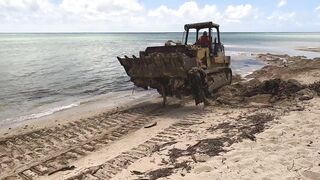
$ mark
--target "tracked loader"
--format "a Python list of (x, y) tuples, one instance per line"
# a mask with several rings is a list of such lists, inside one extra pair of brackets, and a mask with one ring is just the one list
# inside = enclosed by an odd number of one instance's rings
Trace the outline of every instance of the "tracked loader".
[[(167, 41), (164, 46), (147, 47), (145, 51), (140, 51), (139, 57), (133, 56), (132, 57), (124, 56), (123, 58), (117, 57), (120, 63), (124, 68), (134, 85), (145, 89), (152, 88), (156, 89), (163, 96), (163, 104), (165, 105), (168, 96), (174, 96), (179, 98), (192, 95), (195, 100), (196, 106), (200, 103), (208, 104), (208, 99), (220, 88), (231, 83), (232, 79), (232, 72), (230, 66), (230, 56), (225, 56), (225, 50), (220, 37), (219, 25), (211, 22), (203, 22), (201, 23), (188, 24), (184, 25), (183, 42), (179, 42)], [(204, 29), (207, 33), (208, 43), (204, 44), (199, 41), (199, 36)]]

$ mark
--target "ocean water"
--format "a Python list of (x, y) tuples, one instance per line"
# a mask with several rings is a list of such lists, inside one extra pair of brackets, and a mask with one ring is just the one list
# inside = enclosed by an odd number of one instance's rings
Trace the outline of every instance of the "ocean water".
[[(113, 98), (121, 98), (122, 91), (127, 92), (132, 91), (133, 86), (122, 67), (117, 61), (116, 56), (131, 55), (138, 55), (139, 50), (143, 50), (148, 46), (162, 45), (166, 40), (182, 40), (182, 33), (68, 33), (32, 34), (0, 34), (0, 124), (23, 121), (48, 115), (83, 104), (102, 95), (110, 96), (109, 102), (113, 104)], [(286, 53), (292, 55), (305, 55), (310, 58), (319, 57), (320, 53), (302, 52), (294, 49), (301, 47), (320, 47), (320, 33), (222, 33), (221, 37), (228, 55), (232, 55), (232, 68), (235, 73), (246, 74), (264, 65), (249, 55), (253, 53), (264, 52), (279, 53)], [(147, 96), (154, 91), (146, 91)], [(141, 91), (137, 97), (141, 97)]]

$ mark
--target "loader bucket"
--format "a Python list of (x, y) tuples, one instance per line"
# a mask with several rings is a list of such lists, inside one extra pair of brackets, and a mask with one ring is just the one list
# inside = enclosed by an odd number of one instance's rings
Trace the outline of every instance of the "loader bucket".
[[(127, 74), (132, 78), (152, 78), (175, 77), (185, 77), (188, 70), (196, 66), (196, 62), (195, 58), (187, 56), (186, 54), (179, 52), (164, 51), (168, 49), (164, 46), (162, 50), (160, 47), (157, 47), (157, 50), (161, 49), (160, 52), (152, 52), (149, 48), (149, 53), (139, 53), (144, 55), (138, 58), (134, 56), (130, 57), (124, 56), (124, 58), (117, 57), (120, 63), (124, 68)], [(173, 47), (169, 50), (173, 51)]]

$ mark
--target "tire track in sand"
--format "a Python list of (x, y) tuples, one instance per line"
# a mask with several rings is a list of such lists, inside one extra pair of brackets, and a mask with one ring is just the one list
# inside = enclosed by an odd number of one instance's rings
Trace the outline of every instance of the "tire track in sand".
[(212, 109), (208, 109), (194, 112), (188, 115), (184, 118), (168, 127), (156, 134), (156, 136), (133, 148), (127, 151), (123, 152), (119, 155), (111, 159), (100, 165), (92, 167), (86, 169), (74, 176), (67, 179), (68, 180), (96, 179), (97, 180), (106, 180), (110, 179), (135, 162), (141, 158), (148, 156), (159, 150), (162, 146), (171, 145), (172, 142), (177, 141), (182, 134), (186, 133), (190, 130), (189, 126), (195, 125), (201, 123), (203, 118), (205, 117), (208, 112), (212, 112)]
[(125, 135), (138, 129), (144, 125), (151, 122), (155, 117), (161, 114), (161, 109), (159, 103), (145, 106), (133, 108), (125, 110), (106, 113), (97, 116), (68, 123), (66, 125), (34, 131), (29, 133), (7, 138), (0, 140), (0, 179), (33, 179), (37, 177), (46, 175), (51, 172), (65, 166), (89, 153), (109, 144)]

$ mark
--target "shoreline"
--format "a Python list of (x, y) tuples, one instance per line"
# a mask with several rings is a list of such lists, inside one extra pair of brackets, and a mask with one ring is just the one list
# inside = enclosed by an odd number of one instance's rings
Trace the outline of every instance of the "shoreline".
[[(32, 131), (41, 128), (54, 126), (60, 124), (64, 124), (78, 119), (91, 117), (92, 116), (121, 107), (126, 107), (133, 106), (142, 102), (150, 100), (159, 97), (158, 93), (153, 90), (143, 91), (136, 91), (133, 95), (131, 90), (126, 91), (110, 92), (110, 93), (89, 98), (85, 101), (79, 102), (74, 102), (70, 104), (63, 105), (37, 112), (37, 111), (31, 112), (33, 113), (14, 118), (8, 119), (3, 120), (0, 124), (0, 136), (5, 137), (16, 134), (15, 131), (19, 131), (20, 133)], [(236, 73), (244, 77), (250, 74), (254, 71), (264, 66), (264, 62), (260, 62), (250, 53), (235, 53), (233, 57), (237, 63), (245, 63), (245, 61), (258, 61), (254, 64), (250, 64), (250, 68), (245, 66), (241, 69), (237, 69)], [(70, 108), (66, 108), (49, 114), (46, 114), (54, 109), (72, 105), (74, 104), (78, 104)], [(45, 114), (40, 117), (30, 117), (35, 115), (37, 116), (40, 114)], [(118, 103), (110, 103), (110, 101), (116, 102)], [(24, 118), (24, 120), (19, 120), (20, 118)], [(37, 126), (40, 122), (41, 126)], [(14, 120), (13, 122), (9, 120)]]
[(143, 102), (138, 103), (134, 106), (129, 105), (124, 108), (113, 111), (103, 108), (98, 112), (79, 119), (72, 115), (65, 123), (56, 122), (51, 126), (28, 130), (14, 133), (1, 137), (0, 152), (0, 171), (4, 172), (0, 177), (40, 179), (135, 179), (139, 178), (158, 179), (164, 178), (175, 179), (209, 179), (213, 177), (217, 179), (251, 178), (270, 179), (279, 177), (296, 178), (308, 178), (319, 177), (320, 164), (320, 158), (318, 150), (320, 146), (319, 135), (320, 100), (319, 96), (320, 60), (308, 60), (302, 57), (291, 57), (286, 55), (260, 54), (256, 56), (267, 65), (247, 76), (248, 80), (239, 79), (231, 85), (219, 90), (211, 106), (205, 107), (194, 105), (193, 101), (187, 99), (183, 101), (170, 98), (168, 107), (161, 108), (161, 99), (156, 97)]
[(117, 92), (123, 94), (123, 97), (117, 97), (112, 99), (117, 99), (120, 101), (112, 103), (106, 102), (106, 99), (110, 99), (109, 95), (100, 95), (94, 99), (90, 100), (85, 103), (81, 103), (77, 106), (59, 111), (52, 114), (46, 115), (39, 118), (33, 118), (22, 121), (16, 121), (12, 123), (9, 122), (5, 123), (1, 123), (0, 132), (0, 140), (8, 137), (35, 131), (39, 129), (48, 128), (55, 126), (59, 126), (81, 119), (89, 118), (100, 114), (106, 112), (111, 112), (119, 110), (137, 106), (142, 105), (151, 101), (157, 102), (159, 95), (155, 94), (154, 92), (150, 91), (148, 93), (144, 92), (139, 92), (133, 95), (131, 90), (127, 92)]
[[(5, 118), (0, 121), (0, 125), (3, 127), (4, 126), (9, 128), (11, 126), (9, 125), (13, 125), (12, 120), (18, 124), (24, 123), (20, 121), (33, 121), (33, 120), (46, 118), (46, 116), (54, 116), (62, 111), (67, 111), (79, 105), (81, 106), (82, 104), (86, 103), (86, 101), (82, 102), (79, 102), (72, 100), (68, 102), (70, 103), (64, 103), (60, 105), (44, 108), (36, 110), (33, 110), (29, 113), (23, 113), (18, 116), (19, 117), (13, 117), (15, 116)], [(263, 61), (257, 61), (257, 64), (252, 64), (246, 65), (248, 64), (241, 65), (245, 67), (238, 68), (240, 67), (236, 67), (235, 74), (240, 74), (244, 77), (250, 74), (266, 65), (269, 62)], [(239, 62), (244, 61), (241, 63), (244, 63), (245, 59), (249, 60), (253, 59), (257, 60), (256, 54), (262, 54), (257, 52), (253, 53), (248, 52), (244, 51), (242, 52), (234, 51), (230, 51), (229, 54), (231, 53), (232, 58), (237, 60), (234, 62), (241, 61)], [(310, 47), (302, 47), (294, 49), (298, 51), (302, 49), (306, 49), (305, 50), (304, 52), (308, 52), (315, 53), (313, 50), (309, 51)], [(97, 96), (88, 98), (89, 100), (94, 98), (97, 101), (99, 101), (99, 98), (105, 98), (100, 95)], [(310, 54), (303, 54), (310, 58), (314, 57), (316, 55)], [(310, 48), (312, 49), (316, 49), (318, 50), (320, 48)], [(70, 109), (69, 106), (73, 106)], [(118, 93), (120, 92), (115, 92)], [(1, 132), (1, 127), (0, 130)]]

